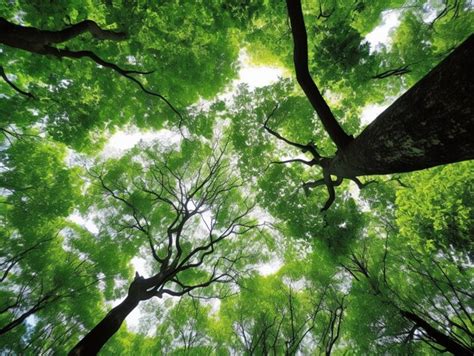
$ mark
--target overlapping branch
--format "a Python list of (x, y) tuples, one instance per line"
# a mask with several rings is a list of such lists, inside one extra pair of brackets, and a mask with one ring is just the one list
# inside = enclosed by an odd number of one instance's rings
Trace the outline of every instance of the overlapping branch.
[[(119, 232), (125, 228), (132, 230), (146, 237), (153, 257), (158, 265), (158, 272), (147, 278), (137, 274), (129, 287), (127, 297), (114, 308), (71, 350), (70, 355), (97, 353), (107, 341), (120, 327), (126, 316), (142, 301), (155, 297), (161, 298), (165, 294), (173, 296), (182, 296), (218, 283), (228, 283), (235, 282), (239, 272), (234, 266), (246, 256), (238, 253), (240, 249), (225, 255), (221, 254), (215, 255), (218, 246), (222, 241), (248, 232), (258, 226), (249, 216), (252, 209), (252, 204), (228, 214), (232, 206), (230, 200), (234, 192), (242, 183), (234, 177), (224, 159), (224, 149), (214, 148), (214, 155), (203, 161), (196, 173), (187, 171), (190, 165), (186, 165), (181, 171), (173, 169), (165, 163), (156, 163), (140, 172), (140, 178), (132, 178), (132, 184), (136, 190), (132, 192), (117, 179), (110, 181), (104, 173), (91, 172), (107, 196), (125, 208), (125, 216), (132, 216), (119, 225)], [(193, 281), (187, 281), (182, 277), (183, 273), (196, 268), (203, 276)], [(164, 212), (168, 206), (168, 211), (160, 222), (156, 222), (156, 211)], [(133, 194), (138, 194), (145, 204), (143, 205), (132, 199)]]
[(17, 86), (10, 80), (8, 78), (4, 70), (3, 66), (0, 65), (0, 75), (7, 84), (17, 92), (29, 98), (34, 99), (34, 97), (32, 94), (21, 89)]
[[(152, 96), (157, 97), (165, 103), (179, 118), (180, 127), (183, 120), (183, 116), (169, 100), (160, 93), (147, 89), (140, 80), (133, 75), (145, 75), (153, 73), (153, 71), (127, 70), (114, 63), (105, 60), (92, 51), (86, 50), (71, 50), (67, 48), (59, 48), (51, 45), (66, 42), (86, 32), (90, 33), (96, 40), (107, 40), (118, 41), (126, 39), (126, 33), (102, 29), (98, 24), (90, 20), (85, 20), (58, 31), (41, 30), (33, 27), (27, 27), (15, 24), (8, 21), (4, 18), (0, 17), (0, 43), (4, 44), (11, 47), (21, 49), (33, 53), (43, 55), (50, 55), (60, 58), (79, 59), (86, 58), (103, 67), (108, 68), (134, 83), (145, 93)], [(0, 65), (0, 74), (5, 81), (14, 89), (23, 95), (33, 98), (33, 95), (20, 89), (11, 82), (6, 76), (2, 67)]]
[[(106, 182), (105, 174), (90, 172), (96, 178), (106, 194), (130, 211), (131, 221), (121, 223), (121, 229), (132, 229), (145, 236), (148, 242), (152, 256), (160, 266), (160, 273), (147, 279), (139, 276), (144, 281), (139, 283), (146, 287), (146, 298), (165, 294), (176, 295), (184, 295), (198, 288), (202, 288), (217, 282), (232, 282), (230, 271), (240, 257), (234, 260), (230, 256), (215, 258), (207, 279), (192, 285), (184, 284), (179, 277), (180, 273), (190, 269), (203, 267), (206, 260), (214, 255), (216, 246), (226, 238), (243, 234), (259, 226), (248, 217), (253, 208), (253, 203), (231, 216), (223, 226), (220, 215), (229, 204), (229, 193), (239, 188), (242, 183), (230, 174), (228, 164), (223, 161), (225, 149), (216, 150), (216, 154), (203, 162), (194, 175), (187, 174), (181, 170), (173, 170), (165, 163), (156, 163), (150, 166), (144, 176), (134, 183), (135, 188), (144, 193), (152, 205), (163, 204), (171, 209), (173, 216), (164, 230), (166, 236), (159, 236), (162, 229), (156, 229), (151, 226), (146, 212), (142, 211), (129, 197), (131, 193), (118, 183)], [(188, 236), (188, 226), (195, 223), (196, 216), (207, 231), (207, 236)], [(194, 248), (183, 250), (183, 239), (193, 244)], [(176, 291), (169, 287), (169, 283), (177, 287)], [(206, 218), (204, 214), (210, 214), (211, 218)]]
[[(301, 187), (304, 191), (306, 195), (309, 195), (310, 190), (316, 187), (322, 186), (326, 186), (328, 193), (328, 198), (321, 210), (321, 212), (328, 210), (335, 200), (335, 188), (343, 183), (343, 177), (336, 177), (336, 180), (333, 180), (328, 172), (328, 168), (331, 161), (331, 157), (324, 157), (319, 154), (317, 147), (312, 140), (306, 144), (302, 144), (293, 141), (286, 138), (268, 125), (268, 121), (274, 114), (279, 105), (277, 105), (267, 117), (264, 123), (264, 129), (271, 135), (291, 146), (292, 146), (298, 149), (303, 153), (309, 153), (313, 157), (309, 160), (306, 160), (298, 158), (281, 161), (272, 161), (271, 164), (301, 163), (311, 167), (316, 166), (321, 167), (324, 178), (313, 181), (304, 182)], [(360, 189), (375, 181), (363, 183), (356, 177), (349, 177), (349, 179), (355, 182)]]
[[(6, 314), (2, 316), (4, 324), (0, 325), (0, 335), (6, 334), (24, 323), (27, 318), (61, 300), (68, 298), (77, 297), (82, 292), (98, 282), (98, 278), (91, 276), (89, 282), (75, 288), (66, 288), (61, 284), (55, 284), (45, 288), (45, 282), (40, 273), (33, 273), (23, 284), (14, 286), (16, 295), (13, 299), (5, 299), (0, 304), (0, 314)], [(7, 277), (12, 268), (27, 256), (29, 252), (40, 247), (40, 245), (53, 239), (43, 239), (31, 247), (23, 251), (6, 261), (7, 268), (2, 278), (2, 282), (8, 282)], [(83, 277), (82, 273), (84, 269), (85, 259), (72, 268), (73, 275), (77, 277)], [(3, 287), (8, 288), (8, 285)]]
[[(382, 279), (378, 278), (376, 274), (369, 270), (369, 259), (366, 249), (360, 253), (351, 252), (348, 264), (344, 264), (343, 268), (353, 276), (356, 281), (363, 279), (367, 281), (373, 294), (395, 309), (398, 315), (410, 323), (410, 327), (401, 335), (404, 343), (414, 340), (419, 340), (442, 352), (448, 351), (457, 355), (468, 355), (472, 353), (472, 347), (468, 340), (472, 340), (474, 336), (468, 324), (472, 325), (472, 318), (465, 304), (465, 299), (458, 293), (462, 290), (455, 286), (452, 280), (436, 260), (430, 260), (436, 266), (425, 266), (425, 262), (415, 252), (411, 252), (408, 261), (405, 257), (401, 262), (406, 266), (407, 270), (423, 278), (419, 284), (423, 297), (413, 297), (408, 293), (400, 294), (391, 284), (388, 278), (386, 267), (388, 250), (386, 244), (382, 261)], [(440, 271), (443, 278), (435, 277), (436, 268)], [(432, 290), (433, 286), (437, 297), (433, 298)], [(419, 302), (424, 300), (428, 305)]]

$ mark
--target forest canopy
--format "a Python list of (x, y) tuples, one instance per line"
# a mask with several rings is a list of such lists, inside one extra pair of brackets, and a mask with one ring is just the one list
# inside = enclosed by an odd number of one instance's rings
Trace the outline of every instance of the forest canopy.
[[(12, 0), (0, 2), (0, 354), (10, 355), (159, 355), (319, 355), (438, 354), (471, 355), (474, 351), (473, 299), (474, 217), (474, 121), (472, 95), (474, 91), (474, 5), (470, 0), (389, 0), (123, 1), (101, 0), (52, 2)], [(250, 69), (251, 79), (242, 80), (243, 73)], [(265, 72), (280, 73), (264, 80)]]

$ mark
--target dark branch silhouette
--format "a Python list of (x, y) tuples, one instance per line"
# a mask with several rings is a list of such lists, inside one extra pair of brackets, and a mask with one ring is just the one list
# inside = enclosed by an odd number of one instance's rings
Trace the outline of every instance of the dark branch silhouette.
[(409, 68), (410, 65), (405, 65), (398, 68), (386, 70), (386, 71), (379, 73), (371, 77), (373, 79), (384, 79), (393, 76), (401, 76), (410, 72), (412, 71)]
[(434, 27), (437, 21), (448, 15), (449, 12), (453, 11), (452, 19), (455, 19), (459, 17), (459, 13), (461, 9), (462, 3), (461, 1), (457, 0), (453, 0), (451, 4), (451, 0), (444, 0), (444, 7), (437, 16), (433, 19), (429, 25), (430, 29)]
[[(58, 48), (51, 45), (63, 43), (76, 37), (86, 32), (90, 33), (96, 40), (109, 40), (118, 41), (126, 39), (126, 33), (101, 29), (99, 25), (93, 21), (89, 20), (85, 20), (62, 30), (56, 31), (41, 30), (33, 27), (27, 27), (11, 23), (4, 18), (0, 17), (0, 43), (4, 44), (11, 47), (21, 49), (33, 53), (43, 55), (50, 55), (60, 58), (65, 58), (76, 59), (87, 58), (93, 61), (99, 65), (112, 70), (127, 79), (133, 82), (146, 94), (157, 97), (166, 103), (166, 105), (180, 118), (180, 126), (183, 119), (182, 114), (173, 106), (169, 100), (162, 95), (146, 88), (141, 81), (132, 75), (145, 75), (153, 73), (153, 71), (125, 70), (116, 64), (107, 61), (91, 51), (85, 50), (74, 51), (67, 48)], [(6, 76), (1, 76), (16, 90), (25, 95), (31, 96), (31, 94), (21, 91), (9, 82)]]
[[(290, 159), (282, 161), (272, 161), (271, 164), (302, 163), (311, 167), (316, 165), (322, 168), (323, 172), (323, 178), (315, 181), (311, 181), (303, 183), (302, 187), (306, 196), (308, 196), (311, 189), (324, 185), (326, 186), (328, 193), (328, 199), (320, 211), (323, 212), (329, 209), (335, 199), (335, 187), (341, 185), (344, 177), (336, 176), (336, 180), (332, 180), (331, 176), (328, 172), (328, 168), (331, 158), (321, 156), (318, 151), (316, 145), (312, 141), (307, 144), (302, 144), (289, 140), (268, 126), (268, 122), (275, 112), (278, 106), (277, 105), (267, 117), (264, 123), (264, 129), (270, 134), (280, 140), (290, 145), (299, 149), (303, 153), (310, 153), (314, 157), (310, 160), (299, 159)], [(360, 190), (374, 181), (372, 181), (363, 184), (356, 176), (347, 178), (356, 183)]]
[(0, 75), (9, 86), (19, 93), (29, 98), (34, 99), (34, 97), (32, 94), (21, 89), (17, 86), (11, 81), (8, 78), (4, 70), (3, 66), (0, 66)]
[[(15, 291), (16, 297), (3, 300), (0, 303), (0, 315), (3, 314), (0, 329), (0, 335), (6, 334), (24, 323), (27, 318), (44, 309), (48, 308), (66, 298), (76, 297), (80, 297), (82, 293), (98, 282), (97, 278), (91, 275), (89, 281), (83, 285), (76, 288), (66, 288), (61, 284), (56, 283), (46, 288), (40, 272), (32, 274), (25, 282), (20, 285), (15, 285)], [(24, 259), (28, 257), (28, 254), (54, 238), (47, 238), (40, 241), (28, 248), (6, 259), (0, 263), (0, 267), (4, 268), (1, 283), (7, 284), (3, 287), (8, 287), (8, 276), (10, 271)], [(85, 261), (83, 260), (73, 267), (73, 273), (77, 274), (86, 272), (89, 273), (85, 268)]]
[[(141, 302), (154, 297), (190, 295), (194, 290), (201, 289), (217, 283), (234, 283), (238, 272), (235, 267), (245, 256), (239, 250), (224, 256), (215, 253), (219, 244), (226, 239), (242, 235), (259, 226), (248, 216), (254, 205), (249, 206), (229, 217), (223, 217), (231, 193), (240, 187), (242, 183), (230, 173), (228, 164), (224, 162), (224, 149), (215, 148), (213, 156), (203, 162), (199, 169), (193, 175), (185, 168), (179, 171), (171, 169), (167, 164), (157, 162), (132, 183), (136, 189), (144, 194), (146, 199), (153, 205), (167, 206), (174, 215), (165, 229), (150, 224), (150, 217), (130, 200), (129, 190), (116, 182), (108, 182), (103, 172), (90, 172), (104, 190), (106, 195), (128, 211), (117, 231), (130, 230), (145, 237), (152, 256), (159, 268), (157, 273), (147, 278), (136, 274), (128, 290), (126, 298), (114, 308), (70, 351), (70, 355), (85, 355), (97, 353), (102, 347), (119, 329), (127, 315)], [(193, 283), (185, 282), (182, 277), (183, 272), (196, 269), (207, 274), (207, 277)], [(189, 226), (196, 223), (196, 218), (205, 228), (207, 235), (202, 231), (199, 236), (190, 236)], [(211, 212), (211, 219), (204, 216)]]
[(308, 52), (307, 35), (300, 0), (286, 0), (290, 20), (294, 46), (294, 62), (297, 80), (313, 107), (316, 111), (326, 131), (339, 150), (347, 146), (353, 140), (352, 136), (347, 135), (337, 121), (312, 78), (309, 72), (308, 63)]
[[(388, 250), (386, 242), (382, 262), (382, 278), (378, 277), (378, 272), (369, 266), (370, 256), (364, 244), (363, 252), (357, 253), (353, 251), (349, 258), (349, 263), (343, 264), (343, 268), (358, 282), (363, 279), (367, 281), (373, 295), (380, 299), (395, 310), (399, 316), (407, 320), (410, 324), (403, 341), (406, 342), (419, 340), (442, 352), (449, 352), (455, 355), (472, 355), (473, 351), (472, 346), (459, 331), (466, 335), (468, 339), (472, 340), (474, 335), (464, 321), (468, 319), (472, 326), (472, 318), (466, 305), (466, 301), (472, 300), (472, 296), (460, 297), (465, 290), (455, 285), (454, 281), (445, 273), (434, 257), (428, 263), (422, 258), (412, 251), (409, 258), (405, 256), (394, 256), (398, 262), (397, 267), (404, 266), (408, 272), (413, 273), (421, 277), (419, 283), (434, 286), (438, 294), (434, 300), (432, 294), (426, 294), (421, 298), (413, 298), (408, 294), (402, 296), (396, 290), (396, 286), (392, 286), (388, 278), (386, 265), (387, 261)], [(441, 268), (443, 279), (438, 279), (434, 274), (435, 268)], [(420, 300), (427, 301), (432, 304), (426, 306), (420, 304)], [(448, 309), (442, 304), (449, 305)], [(421, 288), (424, 293), (427, 289)], [(419, 331), (415, 336), (415, 330)]]

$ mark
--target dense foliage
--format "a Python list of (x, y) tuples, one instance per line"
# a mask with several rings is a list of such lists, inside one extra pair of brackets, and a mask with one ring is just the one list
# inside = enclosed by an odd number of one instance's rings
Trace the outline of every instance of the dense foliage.
[[(289, 140), (303, 144), (314, 141), (321, 155), (333, 155), (337, 149), (294, 79), (291, 32), (284, 0), (238, 1), (28, 1), (0, 2), (0, 27), (6, 23), (56, 32), (88, 19), (121, 38), (104, 39), (88, 30), (54, 44), (55, 53), (0, 44), (0, 354), (66, 354), (124, 298), (138, 292), (136, 310), (102, 348), (102, 354), (144, 355), (389, 354), (434, 354), (455, 350), (471, 353), (474, 347), (473, 299), (474, 217), (473, 161), (468, 161), (411, 173), (363, 178), (364, 189), (345, 181), (336, 188), (337, 198), (329, 210), (319, 212), (327, 198), (324, 188), (306, 189), (301, 184), (318, 179), (319, 168), (277, 161), (303, 156), (299, 150), (276, 139), (264, 127), (264, 123)], [(361, 115), (368, 106), (387, 105), (421, 78), (474, 31), (474, 9), (471, 0), (402, 0), (352, 1), (316, 0), (303, 3), (309, 42), (308, 54), (311, 73), (345, 131), (355, 135), (362, 131)], [(253, 66), (275, 66), (285, 74), (271, 85), (253, 88), (245, 84), (232, 86), (238, 77), (244, 51)], [(134, 130), (160, 137), (152, 142), (142, 141), (119, 156), (106, 148), (109, 137), (122, 130)], [(365, 37), (393, 13), (399, 20), (386, 42), (374, 48)], [(45, 33), (35, 32), (34, 43)], [(144, 291), (136, 286), (148, 282)]]

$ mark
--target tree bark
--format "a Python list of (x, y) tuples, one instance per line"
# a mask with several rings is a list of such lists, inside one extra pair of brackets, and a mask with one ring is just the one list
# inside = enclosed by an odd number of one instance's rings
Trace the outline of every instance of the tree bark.
[(407, 319), (413, 322), (418, 326), (423, 329), (430, 339), (439, 345), (444, 347), (446, 350), (454, 355), (461, 356), (468, 356), (473, 355), (473, 351), (460, 344), (452, 338), (444, 334), (432, 326), (427, 322), (423, 319), (417, 315), (408, 311), (400, 310), (401, 315)]
[(460, 161), (474, 159), (474, 101), (472, 96), (474, 91), (474, 36), (472, 35), (444, 60), (375, 119), (356, 139), (351, 142), (329, 162), (328, 173), (342, 177), (348, 177), (409, 172)]
[(125, 319), (139, 304), (140, 300), (137, 296), (130, 296), (130, 293), (120, 304), (112, 309), (71, 351), (67, 354), (71, 356), (88, 355), (96, 355), (107, 341), (117, 332)]

